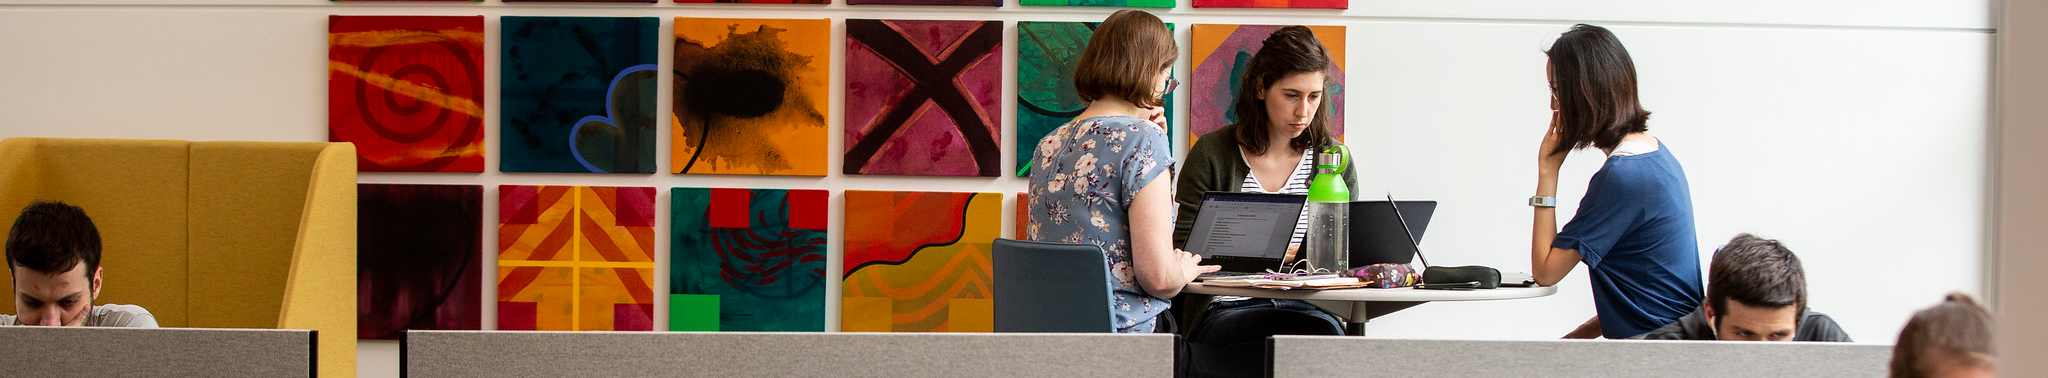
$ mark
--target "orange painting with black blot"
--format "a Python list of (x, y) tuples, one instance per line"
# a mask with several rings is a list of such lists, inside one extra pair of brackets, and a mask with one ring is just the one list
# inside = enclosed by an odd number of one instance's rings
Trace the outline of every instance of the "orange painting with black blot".
[(748, 19), (676, 18), (674, 46), (672, 138), (672, 173), (813, 176), (826, 176), (828, 130), (826, 120), (830, 80), (830, 21), (825, 19)]

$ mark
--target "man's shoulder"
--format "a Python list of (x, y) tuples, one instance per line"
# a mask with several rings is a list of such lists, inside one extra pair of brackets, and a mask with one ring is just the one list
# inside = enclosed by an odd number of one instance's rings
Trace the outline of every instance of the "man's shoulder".
[(1697, 309), (1673, 322), (1648, 333), (1644, 338), (1652, 340), (1714, 340), (1715, 336), (1711, 327), (1705, 319), (1702, 311)]
[(1853, 342), (1852, 338), (1827, 314), (1809, 309), (1801, 320), (1797, 337), (1797, 341), (1842, 342)]
[(107, 304), (93, 307), (93, 313), (87, 326), (110, 327), (155, 328), (159, 327), (153, 315), (141, 306), (118, 304)]

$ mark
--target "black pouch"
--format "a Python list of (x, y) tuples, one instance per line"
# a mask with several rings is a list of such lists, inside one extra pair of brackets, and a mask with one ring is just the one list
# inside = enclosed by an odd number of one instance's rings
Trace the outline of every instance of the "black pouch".
[(1501, 279), (1501, 273), (1496, 269), (1483, 266), (1433, 266), (1427, 268), (1423, 274), (1423, 280), (1425, 284), (1444, 284), (1470, 282), (1477, 282), (1482, 289), (1492, 289), (1498, 287)]

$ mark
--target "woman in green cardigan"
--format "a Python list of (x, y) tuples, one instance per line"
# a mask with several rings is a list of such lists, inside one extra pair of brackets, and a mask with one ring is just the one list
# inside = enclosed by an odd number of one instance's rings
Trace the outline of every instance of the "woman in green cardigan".
[[(1212, 191), (1227, 191), (1296, 194), (1307, 194), (1307, 181), (1314, 175), (1313, 154), (1306, 153), (1312, 148), (1338, 143), (1332, 135), (1330, 99), (1325, 92), (1332, 61), (1326, 50), (1306, 26), (1289, 26), (1276, 31), (1265, 40), (1261, 49), (1249, 62), (1234, 104), (1237, 122), (1201, 136), (1190, 149), (1181, 167), (1175, 196), (1178, 207), (1174, 237), (1175, 247), (1184, 249), (1205, 193)], [(1348, 166), (1341, 176), (1349, 188), (1358, 188), (1355, 171)], [(1298, 246), (1306, 230), (1304, 213), (1292, 239), (1290, 245)]]
[[(1239, 121), (1201, 136), (1186, 156), (1177, 185), (1178, 216), (1174, 236), (1175, 247), (1184, 248), (1205, 193), (1212, 191), (1308, 194), (1308, 182), (1314, 174), (1313, 154), (1307, 152), (1336, 142), (1329, 125), (1332, 111), (1326, 89), (1333, 60), (1308, 27), (1290, 25), (1271, 34), (1249, 62), (1233, 106)], [(1218, 297), (1189, 336), (1195, 363), (1191, 368), (1196, 376), (1254, 376), (1263, 365), (1262, 357), (1267, 337), (1277, 334), (1306, 335), (1342, 335), (1342, 326), (1336, 317), (1299, 300)], [(1298, 220), (1287, 258), (1291, 262), (1307, 229), (1305, 212)], [(1349, 187), (1357, 188), (1355, 172), (1348, 166), (1341, 176)]]

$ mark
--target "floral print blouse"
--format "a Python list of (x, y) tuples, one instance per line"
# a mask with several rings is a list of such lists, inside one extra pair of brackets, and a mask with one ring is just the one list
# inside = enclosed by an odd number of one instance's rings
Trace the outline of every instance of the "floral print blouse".
[(1039, 142), (1029, 189), (1027, 236), (1030, 240), (1093, 244), (1101, 247), (1111, 271), (1112, 299), (1111, 306), (1118, 332), (1153, 332), (1156, 317), (1169, 308), (1170, 302), (1147, 294), (1138, 284), (1133, 272), (1128, 210), (1140, 189), (1161, 176), (1169, 180), (1175, 161), (1171, 155), (1171, 144), (1163, 128), (1149, 121), (1127, 116), (1104, 116), (1073, 121), (1059, 127)]

